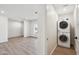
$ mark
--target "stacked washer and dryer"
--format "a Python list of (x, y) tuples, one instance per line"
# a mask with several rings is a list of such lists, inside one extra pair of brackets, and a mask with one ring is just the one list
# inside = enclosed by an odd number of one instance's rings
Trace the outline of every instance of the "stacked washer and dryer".
[(57, 21), (58, 27), (58, 46), (69, 48), (70, 48), (70, 20), (67, 18), (59, 18), (58, 23)]

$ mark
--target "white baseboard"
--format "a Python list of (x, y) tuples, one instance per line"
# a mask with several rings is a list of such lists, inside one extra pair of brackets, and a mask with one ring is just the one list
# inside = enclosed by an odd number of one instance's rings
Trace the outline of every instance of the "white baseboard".
[(0, 43), (8, 42), (8, 40), (4, 40), (6, 41), (0, 41)]
[(54, 48), (53, 50), (52, 48), (52, 52), (51, 50), (50, 55), (52, 55), (57, 46), (57, 44)]
[(19, 37), (23, 37), (23, 35), (18, 36), (8, 37), (8, 39), (18, 38)]

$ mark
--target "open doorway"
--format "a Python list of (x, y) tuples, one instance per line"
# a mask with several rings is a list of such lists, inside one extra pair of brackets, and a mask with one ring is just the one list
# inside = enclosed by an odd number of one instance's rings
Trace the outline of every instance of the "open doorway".
[(8, 37), (9, 39), (12, 38), (16, 37), (14, 38), (19, 37), (23, 37), (24, 36), (23, 31), (24, 31), (23, 27), (24, 29), (24, 25), (23, 21), (12, 20), (11, 18), (9, 19), (8, 20)]
[(36, 19), (32, 20), (30, 20), (24, 21), (24, 37), (30, 37), (37, 38), (38, 36), (38, 20)]

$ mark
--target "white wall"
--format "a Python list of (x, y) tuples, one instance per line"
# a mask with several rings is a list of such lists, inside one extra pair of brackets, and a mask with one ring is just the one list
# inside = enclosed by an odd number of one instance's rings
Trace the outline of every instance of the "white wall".
[(28, 21), (24, 21), (24, 37), (26, 37), (30, 36), (30, 22)]
[(23, 34), (23, 22), (13, 20), (9, 19), (8, 22), (8, 37), (10, 38), (20, 36), (24, 35)]
[(3, 42), (9, 41), (8, 40), (8, 18), (4, 16), (0, 16), (0, 43)]
[(54, 9), (53, 5), (47, 5), (47, 31), (48, 43), (48, 54), (51, 54), (56, 47), (57, 45), (57, 22), (56, 21), (58, 20), (58, 16), (55, 10)]

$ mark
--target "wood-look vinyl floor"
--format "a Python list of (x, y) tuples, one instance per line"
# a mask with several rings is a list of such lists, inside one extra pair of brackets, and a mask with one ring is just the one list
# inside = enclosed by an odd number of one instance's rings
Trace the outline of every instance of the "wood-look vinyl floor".
[[(0, 55), (36, 55), (39, 53), (37, 51), (35, 41), (36, 43), (37, 38), (31, 37), (26, 38), (22, 37), (17, 37), (19, 38), (10, 38), (8, 42), (2, 43), (0, 43)], [(53, 53), (53, 55), (75, 55), (75, 50), (72, 48), (68, 49), (68, 48), (57, 47)]]
[(57, 47), (53, 53), (53, 55), (76, 55), (75, 50), (74, 48), (69, 48)]
[(10, 41), (4, 43), (0, 43), (0, 55), (36, 55), (37, 53), (35, 45), (35, 41), (38, 39), (32, 37), (28, 38), (30, 37), (27, 38), (19, 37), (17, 38), (13, 38), (8, 40)]

